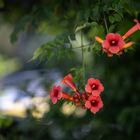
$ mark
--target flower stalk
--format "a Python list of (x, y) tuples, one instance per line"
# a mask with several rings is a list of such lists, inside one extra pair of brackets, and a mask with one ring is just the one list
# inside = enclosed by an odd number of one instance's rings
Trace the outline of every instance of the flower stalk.
[(106, 19), (105, 14), (103, 14), (104, 18), (104, 21), (107, 34), (109, 32), (107, 23)]
[(85, 66), (86, 68), (85, 63), (84, 50), (83, 39), (83, 35), (81, 30), (81, 46), (82, 58), (82, 62), (83, 76), (83, 82), (85, 85), (85, 71), (86, 73)]

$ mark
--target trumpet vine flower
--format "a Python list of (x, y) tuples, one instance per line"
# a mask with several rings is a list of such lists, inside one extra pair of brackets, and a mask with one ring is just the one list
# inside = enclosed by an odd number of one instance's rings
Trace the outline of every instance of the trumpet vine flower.
[(102, 50), (108, 54), (109, 57), (110, 55), (110, 57), (114, 55), (112, 54), (115, 54), (120, 55), (123, 51), (125, 49), (133, 45), (135, 43), (131, 41), (127, 43), (124, 40), (130, 36), (131, 35), (138, 30), (140, 30), (140, 22), (139, 24), (138, 20), (135, 19), (134, 21), (136, 22), (136, 25), (135, 25), (131, 28), (122, 36), (120, 34), (116, 33), (108, 33), (106, 36), (105, 40), (104, 40), (97, 36), (96, 35), (95, 40), (101, 44), (102, 44)]

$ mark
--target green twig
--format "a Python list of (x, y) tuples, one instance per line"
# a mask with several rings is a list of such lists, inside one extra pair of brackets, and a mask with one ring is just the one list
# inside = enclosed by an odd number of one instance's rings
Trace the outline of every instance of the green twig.
[(83, 39), (82, 30), (81, 33), (81, 47), (82, 57), (82, 61), (83, 75), (83, 82), (85, 85), (85, 63), (84, 50)]
[(109, 32), (107, 23), (106, 19), (105, 14), (103, 14), (104, 18), (104, 21), (107, 34)]

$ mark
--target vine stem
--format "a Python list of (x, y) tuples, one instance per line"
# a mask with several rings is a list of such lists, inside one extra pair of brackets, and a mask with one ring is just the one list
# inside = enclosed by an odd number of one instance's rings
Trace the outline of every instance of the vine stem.
[(107, 23), (106, 19), (105, 14), (103, 14), (104, 18), (104, 21), (107, 34), (109, 32)]
[(82, 61), (83, 75), (83, 82), (85, 85), (85, 63), (84, 50), (83, 39), (83, 35), (81, 30), (81, 47), (82, 57)]

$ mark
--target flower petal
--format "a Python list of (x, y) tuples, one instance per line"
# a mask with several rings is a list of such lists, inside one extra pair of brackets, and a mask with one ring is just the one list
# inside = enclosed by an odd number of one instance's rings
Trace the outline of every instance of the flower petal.
[(110, 41), (115, 39), (115, 34), (113, 33), (108, 33), (106, 37), (106, 40)]
[(53, 97), (55, 98), (51, 98), (53, 104), (56, 104), (57, 100), (57, 98)]
[(120, 50), (119, 46), (110, 46), (109, 51), (114, 54), (118, 53)]
[(99, 88), (100, 92), (103, 92), (104, 91), (104, 87), (100, 82)]
[(85, 87), (85, 91), (89, 93), (92, 93), (92, 89), (90, 85), (87, 84)]
[(85, 106), (85, 107), (89, 109), (90, 107), (91, 109), (91, 105), (90, 101), (86, 101)]
[(95, 79), (93, 78), (89, 78), (88, 80), (88, 84), (91, 85), (93, 85), (95, 83)]
[(110, 48), (110, 45), (108, 40), (104, 40), (103, 44), (102, 42), (103, 49), (107, 49)]
[(100, 110), (103, 106), (103, 103), (101, 99), (100, 102), (98, 103), (98, 107)]
[(93, 96), (98, 96), (102, 93), (98, 90), (93, 90), (92, 93)]
[(99, 110), (97, 107), (91, 107), (91, 109), (90, 109), (92, 113), (96, 114)]

